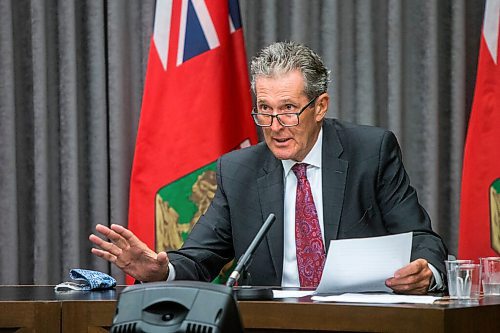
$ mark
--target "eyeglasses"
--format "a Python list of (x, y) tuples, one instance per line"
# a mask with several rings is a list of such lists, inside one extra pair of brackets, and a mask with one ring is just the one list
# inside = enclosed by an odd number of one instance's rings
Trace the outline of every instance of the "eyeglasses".
[(318, 96), (316, 96), (307, 103), (299, 112), (289, 113), (281, 113), (276, 115), (265, 113), (260, 112), (256, 112), (256, 107), (251, 114), (257, 126), (264, 127), (268, 127), (272, 126), (273, 120), (275, 117), (281, 125), (285, 127), (293, 127), (299, 125), (299, 116), (309, 107), (314, 103)]

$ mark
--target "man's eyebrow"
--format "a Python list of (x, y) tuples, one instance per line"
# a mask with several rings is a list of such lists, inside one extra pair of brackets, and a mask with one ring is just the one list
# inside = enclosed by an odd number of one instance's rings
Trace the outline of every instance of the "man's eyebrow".
[[(286, 98), (278, 101), (279, 105), (292, 104), (297, 104), (297, 101), (294, 100), (289, 98)], [(264, 99), (258, 99), (256, 102), (256, 103), (261, 104), (270, 104)]]

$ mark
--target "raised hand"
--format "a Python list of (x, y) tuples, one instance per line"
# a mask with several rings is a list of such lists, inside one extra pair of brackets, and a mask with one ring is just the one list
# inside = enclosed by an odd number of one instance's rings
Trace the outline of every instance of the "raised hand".
[(114, 224), (109, 228), (98, 223), (95, 230), (110, 241), (106, 241), (93, 234), (89, 235), (89, 240), (100, 248), (92, 248), (91, 252), (95, 255), (104, 259), (114, 264), (127, 274), (138, 280), (145, 282), (149, 282), (166, 280), (168, 275), (168, 255), (164, 252), (157, 253), (152, 250), (129, 230), (120, 225)]

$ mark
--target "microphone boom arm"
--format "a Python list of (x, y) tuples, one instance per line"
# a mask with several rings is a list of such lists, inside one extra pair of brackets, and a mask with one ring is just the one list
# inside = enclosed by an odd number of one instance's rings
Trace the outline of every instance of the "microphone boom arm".
[(241, 274), (247, 270), (251, 262), (251, 260), (257, 248), (261, 242), (264, 238), (276, 218), (274, 214), (271, 212), (250, 245), (245, 252), (240, 258), (235, 268), (231, 274), (227, 281), (226, 286), (233, 287), (235, 283), (239, 280)]

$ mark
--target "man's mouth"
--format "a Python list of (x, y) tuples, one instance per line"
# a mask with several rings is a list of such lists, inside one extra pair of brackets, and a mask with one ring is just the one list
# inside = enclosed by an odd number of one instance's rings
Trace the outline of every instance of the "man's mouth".
[(278, 143), (285, 143), (291, 139), (289, 138), (274, 138), (274, 140)]

